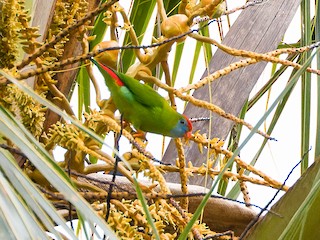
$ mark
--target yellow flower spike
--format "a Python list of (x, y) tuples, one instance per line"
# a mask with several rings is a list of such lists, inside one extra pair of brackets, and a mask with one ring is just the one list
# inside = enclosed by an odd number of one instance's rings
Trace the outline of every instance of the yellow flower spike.
[(43, 124), (45, 120), (45, 108), (37, 102), (31, 97), (27, 94), (26, 94), (14, 85), (9, 84), (1, 88), (0, 95), (0, 104), (6, 106), (14, 115), (18, 117), (27, 129), (28, 129), (38, 140), (43, 131)]
[(6, 1), (1, 1), (0, 10), (1, 14), (0, 21), (0, 30), (1, 34), (0, 43), (0, 68), (12, 67), (15, 62), (18, 55), (19, 54), (18, 49), (19, 41), (20, 43), (19, 34), (20, 30), (23, 28), (21, 24), (21, 18), (24, 18), (25, 14), (24, 7), (24, 3), (19, 3), (18, 1), (8, 0)]
[(207, 166), (208, 169), (212, 168), (212, 167), (214, 163), (215, 162), (210, 160), (208, 162), (207, 160), (207, 165), (208, 167)]
[[(181, 185), (181, 190), (183, 194), (187, 194), (188, 192), (187, 184), (188, 182), (188, 175), (185, 170), (185, 157), (181, 139), (175, 139), (176, 149), (177, 147), (178, 157), (179, 169)], [(185, 198), (181, 199), (181, 207), (184, 209), (188, 209), (188, 198)]]
[(203, 147), (202, 143), (198, 143), (197, 145), (198, 147), (198, 151), (199, 149), (200, 154), (203, 154)]
[(180, 165), (178, 157), (176, 160), (176, 165), (179, 169), (180, 167)]
[(155, 183), (153, 184), (152, 184), (149, 186), (147, 187), (151, 190), (152, 190), (158, 186), (160, 184)]
[(251, 200), (247, 186), (247, 185), (244, 181), (240, 181), (240, 188), (243, 195), (244, 202), (246, 203), (246, 206), (250, 206), (250, 202)]
[(188, 177), (189, 177), (193, 176), (192, 169), (188, 168), (187, 169), (186, 167), (185, 172), (187, 176)]
[(212, 154), (215, 159), (217, 156), (221, 151), (217, 150), (222, 148), (224, 144), (224, 141), (223, 141), (218, 138), (214, 138), (210, 141), (210, 145), (214, 145), (215, 146), (214, 148), (210, 147), (209, 151), (209, 155), (212, 156)]
[[(258, 170), (254, 167), (248, 164), (243, 161), (237, 156), (233, 160), (242, 168), (248, 170), (264, 179), (264, 181), (268, 182), (269, 186), (270, 186), (278, 188), (282, 186), (282, 183), (275, 180), (271, 178), (262, 172)], [(220, 141), (211, 141), (209, 145), (210, 148), (215, 149), (217, 153), (222, 154), (227, 158), (231, 158), (233, 155), (233, 153), (227, 150), (222, 148), (224, 142)], [(200, 142), (205, 146), (208, 146), (208, 140), (204, 139), (204, 140)], [(285, 185), (282, 189), (286, 191), (289, 188)], [(200, 138), (196, 139), (193, 140), (198, 143), (199, 143)], [(200, 171), (202, 171), (202, 167), (199, 167)]]
[(200, 132), (200, 130), (197, 130), (194, 134), (194, 141), (196, 142), (200, 153), (203, 154), (203, 146), (202, 141), (203, 143), (204, 139), (206, 139), (205, 134), (201, 135)]
[(157, 181), (158, 182), (162, 193), (170, 193), (170, 191), (166, 184), (166, 182), (163, 176), (159, 170), (151, 163), (149, 159), (148, 159), (142, 154), (135, 149), (132, 152), (133, 156), (139, 159), (141, 159), (141, 167), (145, 167), (143, 168), (151, 170), (150, 171), (149, 173), (145, 172), (145, 175), (149, 176), (153, 181)]

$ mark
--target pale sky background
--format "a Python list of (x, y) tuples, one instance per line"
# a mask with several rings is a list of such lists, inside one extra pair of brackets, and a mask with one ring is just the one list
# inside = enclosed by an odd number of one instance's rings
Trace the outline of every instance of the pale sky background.
[[(300, 84), (298, 83), (295, 88), (277, 125), (272, 134), (278, 141), (269, 141), (258, 161), (255, 167), (277, 180), (282, 182), (295, 164), (300, 160)], [(255, 185), (248, 183), (248, 189), (253, 203), (262, 207), (272, 198), (276, 190), (267, 187)], [(184, 84), (189, 78), (189, 73), (186, 69), (190, 69), (192, 56), (187, 55), (192, 52), (196, 41), (187, 39), (185, 48), (190, 49), (182, 59), (187, 59), (182, 63), (177, 76), (177, 84)], [(260, 135), (255, 135), (247, 145), (240, 153), (241, 159), (248, 163), (250, 162), (255, 154), (258, 150), (263, 139)], [(266, 93), (262, 100), (251, 109), (247, 114), (245, 120), (254, 126), (265, 112), (266, 102)], [(300, 33), (300, 12), (298, 11), (295, 17), (285, 35), (284, 42), (289, 43), (294, 43), (298, 41)], [(162, 136), (148, 133), (147, 137), (149, 142), (147, 149), (151, 151), (154, 156), (161, 159), (161, 149), (158, 144), (162, 142)], [(270, 106), (283, 89), (288, 79), (289, 74), (287, 70), (287, 74), (282, 76), (272, 89), (269, 105)], [(269, 63), (254, 89), (252, 95), (261, 88), (270, 77), (271, 67)], [(123, 137), (120, 144), (122, 153), (130, 150), (132, 148)], [(245, 1), (228, 0), (228, 5), (229, 9), (233, 9), (234, 7), (243, 5)], [(204, 64), (200, 64), (196, 71), (194, 81), (199, 80), (204, 70)], [(290, 178), (287, 185), (291, 186), (300, 175), (299, 167)], [(100, 85), (104, 99), (110, 95), (101, 77)], [(146, 41), (142, 44), (149, 44), (151, 35), (153, 30), (150, 27), (145, 36)], [(169, 56), (169, 65), (172, 66), (174, 51), (174, 47)], [(230, 16), (232, 23), (240, 13), (240, 12), (236, 12)], [(248, 131), (244, 126), (242, 136), (242, 140), (248, 135)], [(110, 135), (106, 140), (107, 144), (113, 145), (113, 139)], [(129, 1), (120, 0), (120, 4), (127, 9), (126, 5)], [(310, 145), (314, 145), (315, 136), (311, 135)], [(183, 112), (183, 101), (178, 107), (178, 111)], [(316, 119), (312, 119), (311, 128), (315, 129), (315, 123)], [(310, 151), (310, 161), (313, 159), (314, 151)], [(312, 107), (315, 112), (316, 103), (314, 101)], [(74, 107), (77, 105), (75, 96), (73, 103)], [(315, 90), (315, 86), (316, 82), (314, 80), (312, 89)], [(215, 40), (220, 39), (217, 33)], [(203, 54), (200, 57), (203, 63)], [(267, 126), (271, 119), (269, 118), (267, 122)], [(314, 91), (311, 96), (316, 96)], [(216, 28), (215, 22), (212, 27)], [(241, 194), (239, 200), (243, 199)], [(198, 116), (188, 116), (192, 118)], [(167, 144), (170, 139), (166, 139)], [(104, 149), (109, 153), (111, 151)], [(92, 101), (94, 103), (94, 95)], [(226, 35), (226, 28), (224, 32)]]

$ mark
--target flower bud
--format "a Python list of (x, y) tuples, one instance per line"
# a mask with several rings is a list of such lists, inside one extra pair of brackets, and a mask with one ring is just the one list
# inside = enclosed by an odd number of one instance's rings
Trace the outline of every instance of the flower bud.
[[(96, 56), (95, 57), (96, 60), (101, 63), (107, 66), (114, 68), (116, 68), (116, 66), (118, 58), (119, 49), (115, 50), (108, 50), (101, 53)], [(106, 48), (116, 47), (120, 47), (119, 46), (117, 42), (112, 40), (113, 41), (107, 41), (101, 42), (94, 47), (93, 50), (94, 51)]]
[[(188, 25), (188, 18), (186, 15), (182, 14), (177, 14), (170, 17), (169, 17), (162, 22), (161, 27), (162, 34), (167, 38), (171, 38), (182, 34), (186, 32), (190, 29)], [(185, 40), (186, 36), (185, 36), (182, 38), (177, 40), (177, 42), (181, 42)]]

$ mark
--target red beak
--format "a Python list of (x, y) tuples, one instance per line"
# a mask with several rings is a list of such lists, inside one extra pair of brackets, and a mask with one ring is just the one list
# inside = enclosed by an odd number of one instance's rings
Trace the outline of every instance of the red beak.
[(187, 117), (184, 115), (183, 115), (186, 120), (187, 120), (188, 126), (189, 131), (185, 133), (184, 137), (188, 139), (190, 139), (192, 135), (192, 124), (188, 117)]
[(190, 139), (192, 135), (192, 132), (190, 131), (188, 132), (186, 132), (184, 136), (185, 138)]

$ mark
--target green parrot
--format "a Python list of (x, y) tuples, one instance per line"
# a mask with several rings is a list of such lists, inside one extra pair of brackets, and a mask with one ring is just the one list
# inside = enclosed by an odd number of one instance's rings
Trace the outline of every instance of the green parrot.
[(122, 115), (125, 120), (133, 124), (133, 125), (137, 130), (141, 130), (145, 132), (149, 132), (171, 137), (176, 138), (184, 137), (189, 138), (191, 137), (192, 125), (191, 121), (185, 116), (177, 112), (170, 106), (166, 100), (148, 85), (140, 83), (138, 80), (116, 71), (100, 63), (93, 59), (90, 60), (97, 66), (104, 77), (106, 84), (110, 91), (115, 105)]

